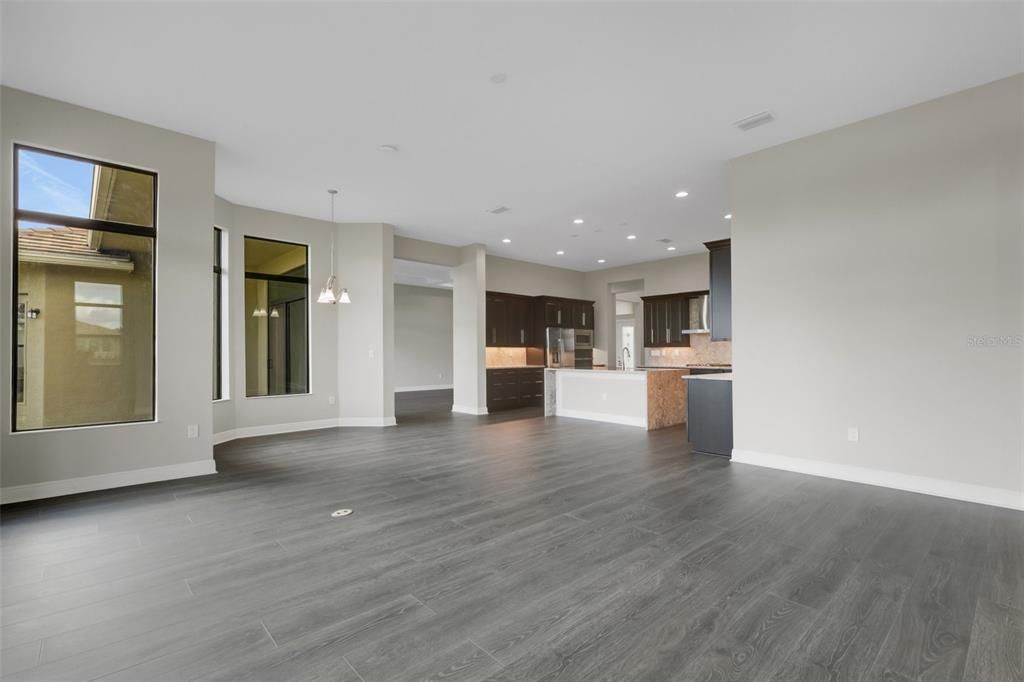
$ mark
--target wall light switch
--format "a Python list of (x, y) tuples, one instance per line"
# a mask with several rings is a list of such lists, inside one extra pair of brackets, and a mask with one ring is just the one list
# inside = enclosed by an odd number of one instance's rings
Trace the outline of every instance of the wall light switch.
[(853, 442), (859, 442), (859, 429), (856, 427), (848, 427), (847, 433), (848, 441)]
[(375, 352), (373, 348), (372, 347), (368, 349), (368, 356), (371, 360), (372, 359), (374, 358)]
[(334, 405), (336, 400), (335, 396), (331, 394), (328, 398), (328, 401), (329, 405)]
[(187, 427), (187, 438), (192, 439), (198, 438), (199, 432), (199, 428), (198, 424), (189, 424)]

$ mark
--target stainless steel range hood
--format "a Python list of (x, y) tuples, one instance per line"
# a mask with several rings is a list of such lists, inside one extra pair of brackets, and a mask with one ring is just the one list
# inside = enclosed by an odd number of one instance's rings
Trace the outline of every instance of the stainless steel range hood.
[(688, 322), (689, 328), (681, 330), (682, 334), (710, 334), (709, 301), (709, 296), (705, 294), (701, 296), (689, 299)]

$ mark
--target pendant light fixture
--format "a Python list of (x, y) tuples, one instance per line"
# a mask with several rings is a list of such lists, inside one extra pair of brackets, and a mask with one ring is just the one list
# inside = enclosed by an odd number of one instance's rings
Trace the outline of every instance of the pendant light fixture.
[(338, 192), (335, 188), (327, 190), (331, 197), (331, 217), (332, 231), (331, 254), (331, 273), (324, 287), (321, 291), (316, 302), (334, 304), (339, 302), (348, 304), (351, 300), (346, 287), (338, 291), (337, 279), (334, 273), (335, 259), (335, 251), (334, 253), (336, 227), (335, 222), (335, 198)]

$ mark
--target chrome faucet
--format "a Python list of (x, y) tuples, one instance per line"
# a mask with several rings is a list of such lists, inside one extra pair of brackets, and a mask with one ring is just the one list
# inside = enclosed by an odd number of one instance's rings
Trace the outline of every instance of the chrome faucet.
[(622, 350), (623, 352), (623, 359), (622, 363), (623, 369), (627, 369), (628, 365), (626, 360), (628, 356), (631, 365), (631, 353), (628, 347), (624, 346)]

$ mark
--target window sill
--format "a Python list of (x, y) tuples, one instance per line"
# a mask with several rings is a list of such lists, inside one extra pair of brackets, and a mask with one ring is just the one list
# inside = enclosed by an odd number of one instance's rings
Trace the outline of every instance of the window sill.
[(159, 423), (158, 419), (102, 424), (87, 425), (44, 428), (25, 430), (9, 430), (7, 434), (14, 437), (35, 434), (49, 434), (57, 432), (79, 431), (83, 430), (104, 429), (115, 427), (134, 427), (150, 425)]
[(255, 399), (257, 400), (268, 399), (285, 398), (308, 397), (313, 395), (310, 391), (305, 393), (297, 393), (281, 394), (261, 396), (245, 396), (246, 401)]

